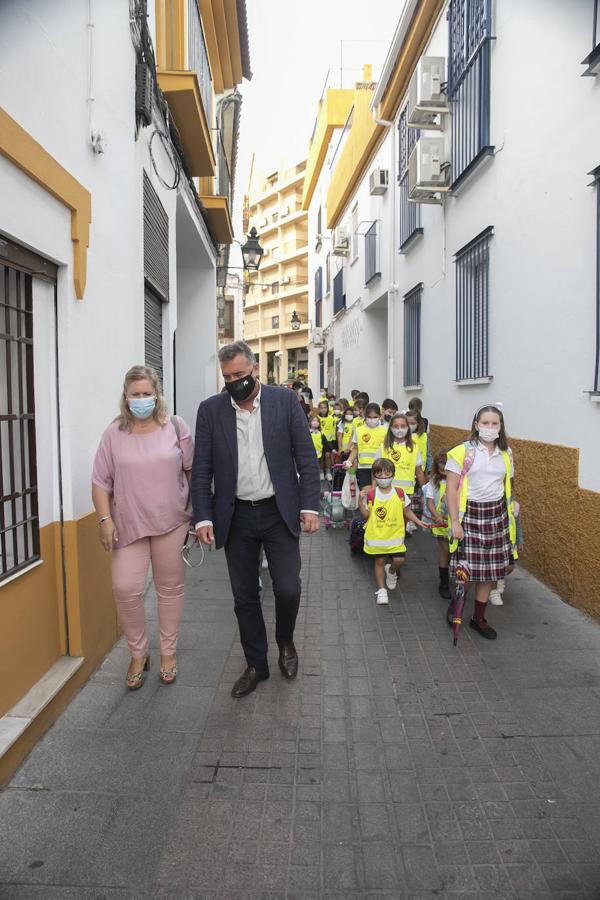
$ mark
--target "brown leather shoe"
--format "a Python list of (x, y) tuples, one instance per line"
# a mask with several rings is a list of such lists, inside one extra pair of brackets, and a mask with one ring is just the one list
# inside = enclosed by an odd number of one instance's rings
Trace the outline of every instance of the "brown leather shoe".
[(279, 654), (278, 663), (281, 672), (285, 678), (291, 680), (297, 676), (298, 668), (298, 657), (296, 649), (293, 642), (281, 645)]
[(241, 698), (251, 693), (256, 689), (258, 682), (268, 679), (270, 674), (268, 667), (264, 669), (258, 670), (256, 668), (249, 666), (235, 683), (231, 691), (232, 698)]

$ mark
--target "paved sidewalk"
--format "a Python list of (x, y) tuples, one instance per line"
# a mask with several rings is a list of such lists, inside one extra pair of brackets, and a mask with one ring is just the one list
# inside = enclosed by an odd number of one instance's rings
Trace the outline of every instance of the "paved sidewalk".
[[(284, 682), (277, 669), (275, 646), (271, 652), (271, 679), (245, 700), (232, 701), (228, 690), (243, 668), (223, 554), (211, 554), (202, 570), (192, 573), (180, 645), (180, 677), (172, 688), (157, 683), (157, 652), (148, 682), (139, 693), (126, 693), (122, 684), (128, 657), (122, 641), (33, 752), (0, 798), (0, 897), (15, 900), (133, 900), (139, 898), (213, 898), (313, 900), (454, 898), (599, 900), (600, 893), (600, 626), (569, 607), (521, 570), (509, 578), (505, 606), (489, 613), (500, 639), (488, 643), (465, 627), (454, 650), (437, 587), (433, 540), (426, 534), (411, 538), (407, 565), (389, 608), (375, 607), (370, 564), (350, 556), (342, 531), (302, 539), (305, 588), (297, 632), (302, 671), (295, 683)], [(273, 603), (266, 576), (265, 610), (272, 627)]]

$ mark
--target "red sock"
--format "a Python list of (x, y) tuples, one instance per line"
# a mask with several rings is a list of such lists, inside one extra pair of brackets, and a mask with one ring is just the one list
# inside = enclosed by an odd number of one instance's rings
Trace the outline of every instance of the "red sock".
[(475, 621), (482, 622), (485, 618), (485, 613), (487, 602), (480, 602), (476, 601), (474, 607), (474, 613), (473, 617)]

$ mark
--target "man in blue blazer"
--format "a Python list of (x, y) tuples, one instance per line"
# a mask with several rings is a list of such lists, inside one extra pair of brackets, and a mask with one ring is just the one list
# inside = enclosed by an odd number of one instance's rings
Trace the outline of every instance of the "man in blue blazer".
[(224, 547), (247, 668), (232, 688), (232, 697), (241, 698), (255, 690), (258, 682), (269, 677), (266, 630), (260, 601), (259, 578), (260, 551), (264, 547), (273, 584), (276, 613), (276, 640), (279, 647), (279, 668), (286, 679), (296, 677), (299, 659), (292, 639), (301, 596), (299, 530), (312, 534), (319, 529), (320, 473), (307, 422), (295, 391), (260, 384), (253, 350), (241, 340), (222, 348), (218, 354), (226, 390), (202, 402), (198, 410), (192, 478), (192, 496), (197, 536), (202, 543)]

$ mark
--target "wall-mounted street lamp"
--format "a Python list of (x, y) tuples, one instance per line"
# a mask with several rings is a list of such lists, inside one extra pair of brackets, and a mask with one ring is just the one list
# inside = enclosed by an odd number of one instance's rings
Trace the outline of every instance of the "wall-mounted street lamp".
[(292, 330), (296, 331), (300, 329), (301, 321), (295, 309), (290, 319)]
[(259, 242), (256, 228), (252, 227), (245, 243), (241, 248), (244, 266), (245, 271), (258, 271), (264, 251)]

